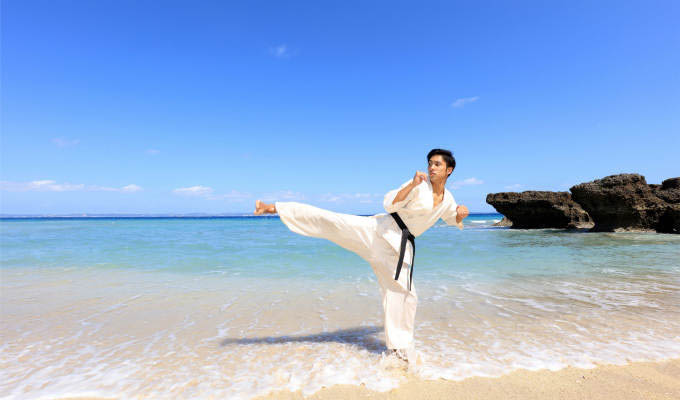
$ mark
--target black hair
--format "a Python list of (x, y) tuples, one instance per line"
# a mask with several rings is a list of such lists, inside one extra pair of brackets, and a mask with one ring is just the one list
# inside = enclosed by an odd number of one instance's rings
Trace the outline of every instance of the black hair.
[[(427, 156), (427, 162), (435, 155), (441, 155), (448, 168), (448, 167), (452, 167), (452, 173), (456, 166), (456, 162), (451, 151), (443, 149), (432, 149)], [(449, 174), (447, 177), (451, 175)]]

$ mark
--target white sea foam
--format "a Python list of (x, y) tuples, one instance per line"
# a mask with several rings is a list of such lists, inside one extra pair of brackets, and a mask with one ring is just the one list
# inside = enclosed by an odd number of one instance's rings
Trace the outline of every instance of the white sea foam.
[[(396, 387), (413, 375), (425, 379), (459, 380), (475, 376), (498, 376), (516, 369), (559, 369), (568, 366), (591, 368), (600, 364), (659, 360), (680, 357), (680, 281), (676, 271), (621, 274), (597, 270), (598, 279), (577, 275), (537, 276), (481, 281), (476, 273), (463, 271), (446, 280), (419, 281), (420, 303), (416, 320), (416, 353), (408, 370), (397, 360), (384, 357), (383, 317), (376, 282), (364, 278), (345, 281), (255, 280), (210, 274), (193, 280), (180, 276), (152, 276), (120, 272), (88, 275), (69, 272), (71, 278), (58, 281), (27, 275), (11, 275), (3, 284), (1, 299), (5, 308), (0, 324), (14, 328), (4, 330), (0, 359), (0, 398), (50, 398), (80, 395), (107, 397), (191, 398), (250, 398), (280, 390), (301, 391), (306, 395), (336, 384), (365, 385), (369, 390), (386, 391)], [(69, 282), (78, 282), (79, 291), (73, 293)]]

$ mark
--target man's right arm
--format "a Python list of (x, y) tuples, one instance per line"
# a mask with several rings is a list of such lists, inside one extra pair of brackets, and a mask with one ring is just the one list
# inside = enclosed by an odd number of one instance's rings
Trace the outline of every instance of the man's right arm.
[(397, 202), (402, 201), (407, 198), (408, 194), (416, 187), (422, 182), (427, 180), (428, 178), (426, 173), (420, 171), (416, 171), (412, 181), (406, 186), (401, 189), (391, 204), (396, 204)]
[(416, 187), (416, 183), (415, 185), (412, 180), (411, 183), (410, 183), (399, 191), (393, 201), (392, 204), (396, 204), (398, 202), (402, 201), (407, 198), (408, 194)]
[(415, 190), (423, 181), (427, 179), (427, 175), (423, 172), (417, 171), (413, 179), (403, 183), (399, 188), (388, 192), (384, 197), (383, 206), (388, 213), (396, 212), (406, 206), (413, 197), (417, 194), (417, 190)]

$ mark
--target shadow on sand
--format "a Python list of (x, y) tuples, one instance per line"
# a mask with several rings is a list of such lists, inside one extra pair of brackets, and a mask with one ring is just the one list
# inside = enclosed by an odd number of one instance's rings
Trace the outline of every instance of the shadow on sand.
[(300, 336), (292, 336), (288, 335), (278, 336), (270, 336), (250, 338), (227, 338), (221, 341), (222, 346), (234, 345), (261, 344), (299, 343), (303, 342), (318, 343), (337, 342), (361, 347), (373, 353), (381, 353), (386, 349), (384, 341), (377, 339), (374, 335), (383, 330), (383, 326), (377, 327), (360, 327), (338, 330), (330, 332), (324, 332)]

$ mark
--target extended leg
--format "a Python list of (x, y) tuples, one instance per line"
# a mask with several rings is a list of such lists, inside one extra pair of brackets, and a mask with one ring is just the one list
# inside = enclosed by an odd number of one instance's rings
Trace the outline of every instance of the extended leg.
[(366, 260), (370, 259), (373, 243), (376, 238), (376, 222), (374, 218), (334, 212), (299, 202), (275, 202), (274, 206), (280, 217), (290, 230), (301, 235), (327, 239), (357, 254)]
[(377, 221), (373, 218), (338, 213), (297, 202), (276, 202), (272, 205), (262, 204), (263, 213), (274, 209), (292, 232), (307, 236), (327, 239), (357, 254), (369, 262), (379, 282), (383, 307), (385, 315), (385, 334), (387, 347), (391, 349), (407, 349), (413, 346), (415, 314), (418, 300), (414, 283), (409, 291), (406, 285), (410, 270), (410, 266), (406, 260), (410, 260), (411, 254), (410, 246), (407, 246), (403, 268), (398, 281), (394, 280), (398, 255), (387, 242), (376, 234)]

